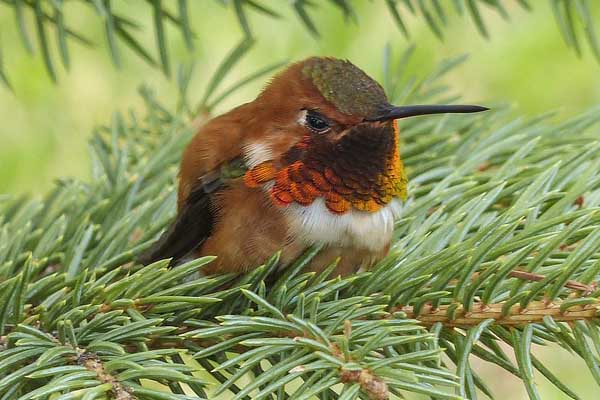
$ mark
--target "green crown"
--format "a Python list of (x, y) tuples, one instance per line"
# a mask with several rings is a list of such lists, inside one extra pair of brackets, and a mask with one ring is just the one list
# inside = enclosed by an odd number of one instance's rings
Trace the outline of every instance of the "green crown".
[(341, 112), (348, 115), (370, 116), (376, 114), (380, 107), (389, 103), (381, 85), (349, 61), (331, 58), (311, 58), (306, 61), (302, 71), (305, 76), (309, 78), (326, 100), (330, 102)]

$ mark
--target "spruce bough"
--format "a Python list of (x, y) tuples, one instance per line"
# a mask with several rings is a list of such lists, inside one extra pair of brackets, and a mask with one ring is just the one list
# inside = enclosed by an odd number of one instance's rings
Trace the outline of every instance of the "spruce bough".
[[(391, 254), (372, 271), (345, 278), (329, 279), (328, 273), (303, 273), (302, 268), (319, 249), (310, 249), (284, 274), (279, 274), (277, 253), (267, 264), (244, 276), (198, 276), (197, 271), (214, 259), (208, 256), (169, 270), (167, 259), (144, 267), (132, 261), (151, 244), (173, 215), (175, 208), (174, 182), (179, 154), (193, 133), (186, 118), (166, 110), (150, 91), (144, 89), (145, 115), (115, 113), (110, 124), (97, 130), (91, 140), (93, 178), (88, 183), (64, 178), (41, 200), (4, 196), (0, 203), (0, 399), (209, 399), (222, 392), (227, 398), (344, 399), (385, 399), (413, 391), (438, 399), (476, 398), (476, 393), (494, 396), (469, 362), (476, 356), (521, 378), (531, 399), (539, 398), (534, 377), (535, 369), (569, 397), (577, 399), (576, 393), (550, 371), (532, 352), (532, 346), (555, 343), (582, 358), (600, 384), (598, 276), (600, 265), (600, 113), (595, 109), (562, 123), (551, 123), (548, 117), (515, 120), (502, 107), (471, 119), (438, 118), (406, 120), (401, 124), (402, 154), (410, 176), (409, 197), (397, 226)], [(385, 90), (396, 103), (453, 100), (436, 80), (458, 60), (451, 60), (424, 80), (400, 79), (404, 64), (386, 65)], [(506, 353), (504, 343), (513, 348), (516, 363)]]
[[(161, 69), (166, 77), (172, 75), (171, 39), (174, 33), (181, 36), (189, 52), (193, 51), (199, 36), (195, 30), (206, 16), (206, 2), (183, 0), (172, 1), (152, 0), (137, 3), (135, 12), (131, 11), (130, 5), (106, 0), (51, 0), (0, 0), (0, 5), (10, 9), (14, 17), (14, 27), (9, 28), (16, 32), (23, 47), (30, 55), (39, 52), (49, 78), (58, 81), (60, 63), (68, 73), (71, 67), (72, 43), (92, 47), (99, 44), (97, 40), (90, 39), (87, 32), (74, 29), (74, 8), (79, 14), (82, 6), (87, 6), (92, 13), (88, 21), (102, 27), (105, 45), (114, 65), (120, 68), (125, 48), (149, 65)], [(539, 1), (517, 0), (514, 7), (507, 7), (499, 0), (455, 0), (451, 1), (393, 0), (383, 0), (369, 7), (386, 6), (388, 13), (388, 23), (394, 23), (405, 40), (411, 37), (411, 19), (419, 19), (440, 41), (444, 40), (445, 30), (455, 19), (468, 22), (485, 38), (490, 38), (485, 13), (491, 11), (508, 21), (511, 15), (521, 10), (536, 11), (545, 6), (551, 8), (559, 32), (567, 46), (580, 56), (587, 50), (600, 62), (600, 42), (595, 24), (594, 2), (589, 0), (557, 0)], [(251, 0), (213, 0), (235, 15), (238, 25), (247, 43), (252, 42), (255, 36), (253, 21), (254, 15), (261, 15), (272, 22), (283, 19), (296, 19), (314, 38), (319, 38), (322, 22), (314, 19), (314, 15), (335, 12), (343, 15), (345, 23), (361, 21), (363, 9), (349, 0), (334, 0), (314, 2), (307, 0), (292, 0), (284, 8), (279, 1)], [(12, 90), (11, 78), (0, 51), (0, 84)], [(153, 30), (153, 40), (148, 44), (138, 38), (145, 30), (147, 24)], [(145, 20), (144, 8), (151, 14), (151, 21)], [(329, 10), (326, 3), (331, 3)]]

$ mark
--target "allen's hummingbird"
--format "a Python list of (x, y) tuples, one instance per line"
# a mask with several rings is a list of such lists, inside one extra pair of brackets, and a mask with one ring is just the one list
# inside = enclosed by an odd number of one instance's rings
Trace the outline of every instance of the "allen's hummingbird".
[[(480, 112), (488, 108), (470, 105), (430, 105), (392, 106), (378, 83), (349, 61), (330, 58), (313, 57), (291, 65), (276, 76), (257, 98), (207, 122), (198, 132), (184, 151), (179, 177), (177, 219), (154, 247), (141, 258), (144, 263), (172, 257), (175, 264), (186, 258), (213, 255), (219, 256), (205, 271), (209, 273), (242, 272), (264, 263), (275, 251), (282, 250), (282, 264), (290, 263), (310, 245), (319, 244), (325, 246), (308, 268), (319, 271), (341, 256), (336, 272), (345, 275), (373, 264), (388, 252), (396, 218), (407, 195), (407, 180), (400, 156), (396, 119), (427, 114)], [(246, 170), (236, 176), (232, 171), (241, 165)]]

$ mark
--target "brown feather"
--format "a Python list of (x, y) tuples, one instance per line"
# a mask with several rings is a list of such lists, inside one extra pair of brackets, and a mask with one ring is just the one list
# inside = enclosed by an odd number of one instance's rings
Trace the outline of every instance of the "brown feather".
[(246, 186), (241, 179), (231, 182), (230, 186), (213, 197), (216, 220), (213, 232), (199, 250), (198, 255), (216, 255), (220, 256), (205, 271), (209, 273), (243, 272), (260, 265), (279, 250), (284, 249), (283, 259), (284, 263), (295, 258), (304, 250), (304, 246), (299, 243), (295, 243), (288, 229), (288, 225), (281, 211), (271, 203), (267, 197), (259, 190), (251, 189)]
[(244, 133), (243, 128), (248, 117), (252, 115), (253, 103), (247, 103), (211, 120), (201, 127), (184, 151), (180, 167), (178, 199), (178, 211), (182, 208), (189, 193), (201, 177), (214, 171), (221, 165), (241, 155)]

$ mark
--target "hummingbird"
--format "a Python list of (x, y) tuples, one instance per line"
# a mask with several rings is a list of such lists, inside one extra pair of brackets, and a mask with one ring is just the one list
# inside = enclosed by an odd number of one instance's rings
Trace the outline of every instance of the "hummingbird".
[(291, 65), (275, 76), (255, 99), (209, 121), (201, 127), (183, 152), (178, 180), (177, 216), (165, 233), (140, 259), (144, 264), (171, 257), (171, 265), (193, 258), (209, 255), (218, 257), (203, 270), (207, 274), (242, 273), (262, 264), (276, 252), (281, 251), (280, 263), (285, 266), (291, 263), (310, 246), (319, 245), (323, 248), (305, 269), (318, 272), (333, 262), (338, 262), (334, 274), (348, 275), (370, 267), (386, 255), (390, 247), (394, 226), (407, 196), (407, 178), (400, 154), (400, 142), (397, 119), (429, 114), (482, 112), (488, 108), (474, 105), (391, 105), (381, 85), (350, 61), (328, 57), (312, 57)]

